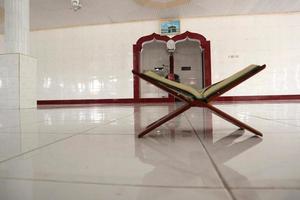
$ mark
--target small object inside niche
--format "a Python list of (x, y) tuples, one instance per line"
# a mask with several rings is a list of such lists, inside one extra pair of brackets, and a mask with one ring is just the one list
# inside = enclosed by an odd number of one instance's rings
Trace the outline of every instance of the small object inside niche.
[(181, 71), (191, 71), (191, 68), (193, 67), (189, 66), (182, 66), (181, 69)]
[(164, 65), (154, 67), (154, 71), (161, 76), (166, 77), (164, 76), (168, 75), (169, 71), (167, 68), (169, 67), (167, 66), (163, 64)]

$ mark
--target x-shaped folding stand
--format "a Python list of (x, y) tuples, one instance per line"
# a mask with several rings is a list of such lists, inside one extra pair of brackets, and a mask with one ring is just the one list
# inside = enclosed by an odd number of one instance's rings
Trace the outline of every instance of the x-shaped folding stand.
[(138, 134), (139, 139), (151, 131), (177, 116), (192, 107), (202, 107), (207, 108), (220, 117), (237, 126), (242, 129), (245, 129), (259, 136), (263, 136), (263, 134), (257, 130), (222, 111), (210, 104), (211, 101), (249, 78), (257, 73), (267, 66), (263, 65), (261, 66), (257, 66), (255, 69), (244, 75), (235, 79), (229, 84), (224, 88), (217, 91), (212, 95), (208, 98), (204, 99), (198, 99), (192, 98), (184, 93), (179, 89), (166, 84), (152, 77), (148, 76), (143, 73), (139, 73), (132, 70), (133, 74), (146, 81), (150, 83), (167, 92), (181, 101), (185, 102), (185, 104), (177, 109), (168, 114), (156, 121), (147, 126), (145, 130)]

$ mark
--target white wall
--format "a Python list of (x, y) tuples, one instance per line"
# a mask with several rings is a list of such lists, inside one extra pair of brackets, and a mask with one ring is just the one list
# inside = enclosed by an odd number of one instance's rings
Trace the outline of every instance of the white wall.
[(33, 56), (37, 58), (39, 63), (38, 72), (38, 100), (64, 99), (100, 99), (123, 98), (133, 98), (133, 78), (131, 72), (133, 64), (132, 63), (132, 46), (140, 36), (158, 31), (158, 22), (151, 22), (142, 22), (82, 27), (51, 30), (39, 31), (32, 32), (31, 37), (31, 50)]
[[(139, 37), (159, 31), (159, 21), (147, 21), (145, 22), (138, 22), (59, 29), (38, 31), (31, 32), (31, 56), (38, 58), (38, 100), (62, 99), (96, 99), (133, 98), (132, 69), (132, 46)], [(300, 13), (296, 14), (241, 16), (181, 19), (181, 28), (182, 32), (187, 30), (200, 33), (211, 41), (212, 55), (212, 77), (213, 83), (220, 80), (249, 64), (267, 64), (266, 70), (231, 91), (226, 95), (277, 95), (300, 94)]]
[(277, 95), (300, 94), (300, 13), (295, 14), (269, 15), (246, 16), (242, 16), (190, 19), (182, 20), (182, 29), (200, 33), (207, 37), (211, 41), (212, 55), (212, 81), (215, 82), (220, 80), (240, 69), (240, 68), (249, 64), (267, 64), (267, 68), (263, 72), (248, 80), (239, 86), (228, 92), (227, 95)]

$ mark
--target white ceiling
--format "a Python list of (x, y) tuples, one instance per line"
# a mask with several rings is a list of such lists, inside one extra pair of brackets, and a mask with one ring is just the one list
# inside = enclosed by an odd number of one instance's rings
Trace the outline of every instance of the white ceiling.
[[(300, 0), (81, 0), (83, 6), (81, 10), (74, 12), (71, 8), (70, 0), (30, 0), (31, 16), (31, 28), (32, 30), (74, 26), (97, 24), (112, 23), (133, 21), (159, 19), (166, 18), (182, 18), (195, 17), (218, 16), (234, 15), (257, 14), (296, 12), (300, 11)], [(158, 8), (159, 6), (164, 7), (172, 1), (176, 1), (183, 4), (175, 7), (173, 3), (171, 8)], [(0, 23), (0, 30), (3, 30), (3, 19)], [(3, 8), (3, 0), (0, 0), (0, 4)]]

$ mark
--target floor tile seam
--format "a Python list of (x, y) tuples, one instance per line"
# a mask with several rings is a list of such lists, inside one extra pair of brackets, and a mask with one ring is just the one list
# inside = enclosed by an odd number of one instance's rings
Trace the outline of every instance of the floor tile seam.
[[(79, 135), (83, 135), (86, 131), (90, 131), (92, 129), (96, 127), (94, 127), (71, 135), (70, 136), (59, 139), (56, 140), (47, 144), (43, 145), (40, 146), (27, 151), (21, 153), (8, 158), (0, 161), (0, 166), (3, 162), (4, 163), (11, 160), (25, 155), (26, 154), (42, 149), (54, 144), (64, 141), (77, 136)], [(107, 122), (110, 123), (112, 122)]]
[(297, 120), (299, 119), (294, 119), (280, 118), (274, 118), (276, 119), (273, 118), (263, 117), (253, 114), (244, 114), (242, 115), (247, 115), (253, 117), (261, 119), (270, 120)]
[(18, 132), (11, 133), (13, 132), (10, 132), (6, 133), (0, 133), (0, 137), (2, 135), (23, 135), (21, 136), (28, 135), (70, 135), (75, 133), (62, 132), (58, 133), (58, 132), (53, 133), (49, 132), (39, 132), (41, 133), (35, 132), (22, 132), (16, 133)]
[(43, 145), (37, 147), (21, 153), (10, 157), (6, 159), (0, 161), (0, 165), (6, 162), (14, 159), (25, 155), (25, 154), (29, 154), (30, 153), (41, 149), (62, 141), (64, 141), (80, 134), (81, 133), (76, 133), (78, 134), (74, 134), (67, 137), (56, 140), (47, 144)]
[[(19, 132), (13, 131), (8, 131), (6, 130), (2, 132), (1, 131), (0, 129), (0, 134), (5, 133), (19, 134), (17, 133)], [(47, 132), (43, 132), (46, 133), (55, 133), (52, 131), (45, 131)], [(22, 133), (30, 133), (32, 132), (26, 131), (22, 131)], [(68, 130), (66, 131), (64, 131), (64, 133), (68, 133), (66, 132), (68, 131), (71, 132), (75, 132), (71, 130)], [(100, 126), (98, 125), (92, 125), (93, 127), (91, 128), (94, 128), (96, 126)], [(35, 133), (37, 133), (36, 131)]]
[[(26, 123), (25, 125), (40, 124), (48, 120), (39, 120), (33, 123)], [(1, 127), (0, 130), (1, 133), (1, 129), (7, 129), (19, 127), (18, 125), (15, 126)], [(134, 114), (132, 112), (132, 114), (124, 116), (125, 117), (118, 118), (114, 120), (117, 120), (128, 117)], [(67, 121), (70, 122), (68, 121), (75, 122), (79, 120), (65, 120), (63, 121)], [(110, 123), (113, 121), (109, 120), (108, 122)], [(106, 122), (102, 125), (106, 124), (104, 125), (107, 125), (107, 122)], [(55, 121), (62, 121), (60, 120), (52, 120)], [(90, 123), (91, 125), (94, 123)]]
[(274, 120), (274, 119), (263, 117), (258, 116), (256, 115), (248, 114), (244, 114), (238, 113), (241, 115), (250, 117), (255, 118), (262, 120), (270, 121), (273, 122)]
[(134, 187), (140, 187), (159, 188), (163, 188), (186, 189), (201, 189), (214, 190), (218, 189), (221, 190), (225, 190), (225, 188), (224, 187), (216, 186), (186, 186), (166, 185), (161, 185), (141, 184), (136, 184), (116, 183), (103, 183), (99, 182), (79, 181), (74, 181), (62, 180), (42, 179), (27, 178), (7, 177), (1, 177), (0, 175), (0, 181), (3, 180), (23, 181), (40, 182), (56, 183), (73, 184), (81, 184), (90, 185), (109, 186), (115, 186)]
[(258, 186), (254, 187), (244, 187), (240, 186), (242, 187), (230, 187), (231, 190), (300, 190), (300, 187), (271, 187), (267, 186), (257, 187)]
[(300, 126), (293, 124), (288, 123), (276, 120), (274, 120), (275, 122), (286, 125), (293, 127), (298, 127), (299, 129)]
[(214, 169), (222, 183), (225, 189), (228, 193), (232, 200), (237, 200), (237, 199), (233, 193), (227, 182), (223, 176), (216, 163), (213, 159), (208, 150), (199, 136), (198, 137), (197, 131), (196, 131), (188, 117), (184, 114), (185, 117), (192, 128), (195, 134), (199, 141), (199, 142), (205, 151), (211, 163), (214, 168)]
[(99, 128), (99, 126), (108, 126), (110, 124), (119, 120), (121, 120), (131, 116), (132, 115), (134, 114), (130, 114), (125, 116), (115, 119), (111, 120), (110, 120), (107, 122), (101, 125), (97, 125), (96, 127), (93, 127), (89, 129), (84, 131), (81, 133), (82, 135), (86, 134), (90, 134), (85, 132), (87, 132), (97, 128)]
[[(21, 133), (27, 134), (75, 134), (73, 133), (75, 132), (70, 130), (69, 132), (67, 131), (61, 132), (63, 133), (49, 132), (44, 132), (40, 133), (34, 132), (36, 133), (27, 132), (23, 132)], [(95, 128), (97, 128), (101, 125), (92, 125), (94, 126), (87, 129), (83, 129), (85, 130), (80, 131), (80, 133), (84, 132), (89, 131)], [(1, 134), (0, 132), (0, 136), (2, 134), (16, 134), (14, 135), (21, 134), (16, 132), (11, 133), (13, 132), (2, 132)], [(115, 121), (116, 120), (112, 120), (110, 121), (106, 121), (108, 122), (101, 124), (104, 126), (105, 126)], [(77, 133), (79, 133), (78, 131)]]
[[(286, 119), (274, 119), (262, 117), (255, 115), (251, 115), (253, 114), (248, 115), (244, 114), (247, 116), (248, 116), (260, 119), (269, 121), (282, 122), (279, 120), (288, 120)], [(293, 121), (295, 120), (299, 120), (297, 119), (293, 119)]]
[(263, 117), (253, 114), (241, 113), (237, 113), (237, 114), (245, 116), (247, 116), (260, 119), (269, 121), (273, 121), (274, 119), (266, 117)]
[[(271, 119), (267, 118), (270, 120), (280, 120), (291, 121), (295, 121), (300, 120), (300, 119), (296, 118), (269, 118)], [(251, 115), (251, 117), (255, 117), (260, 118), (257, 116)], [(262, 116), (261, 118), (263, 119)]]
[[(87, 132), (97, 127), (93, 127), (86, 130), (82, 131), (81, 131), (77, 133), (70, 135), (70, 136), (59, 139), (44, 145), (42, 145), (38, 147), (32, 149), (21, 153), (8, 158), (0, 161), (0, 166), (1, 164), (16, 158), (20, 157), (24, 155), (32, 152), (49, 146), (55, 144), (69, 139), (79, 135), (83, 135), (87, 133), (84, 132)], [(118, 119), (113, 119), (115, 120), (108, 121), (107, 124), (117, 120)], [(128, 118), (128, 116), (130, 116), (131, 115), (127, 115)], [(126, 116), (124, 117), (122, 118), (125, 118)]]
[(101, 136), (99, 135), (103, 136), (118, 135), (135, 136), (135, 133), (124, 133), (126, 134), (118, 133), (98, 133), (100, 134), (94, 133), (86, 133), (86, 135), (93, 136), (97, 136), (97, 135)]
[[(299, 132), (295, 131), (294, 132), (290, 132), (286, 131), (288, 132), (278, 133), (274, 133), (270, 131), (268, 132), (264, 131), (260, 131), (263, 132), (264, 136), (267, 134), (269, 135), (267, 136), (285, 136), (289, 135), (292, 136), (299, 135)], [(233, 132), (234, 131), (240, 130), (237, 128), (233, 129), (228, 131), (229, 132), (219, 133), (213, 133), (213, 135), (220, 136), (227, 136), (228, 134)], [(253, 133), (249, 131), (246, 130), (244, 134), (245, 135), (253, 136)]]
[(290, 127), (298, 127), (299, 129), (300, 126), (288, 123), (273, 119), (274, 120), (269, 120), (278, 124), (288, 125)]
[(264, 120), (277, 123), (278, 124), (282, 124), (287, 125), (291, 127), (300, 127), (300, 126), (288, 123), (283, 122), (278, 120), (279, 119), (272, 119), (261, 117), (254, 115), (246, 115), (244, 116), (248, 116), (256, 118), (262, 120)]

